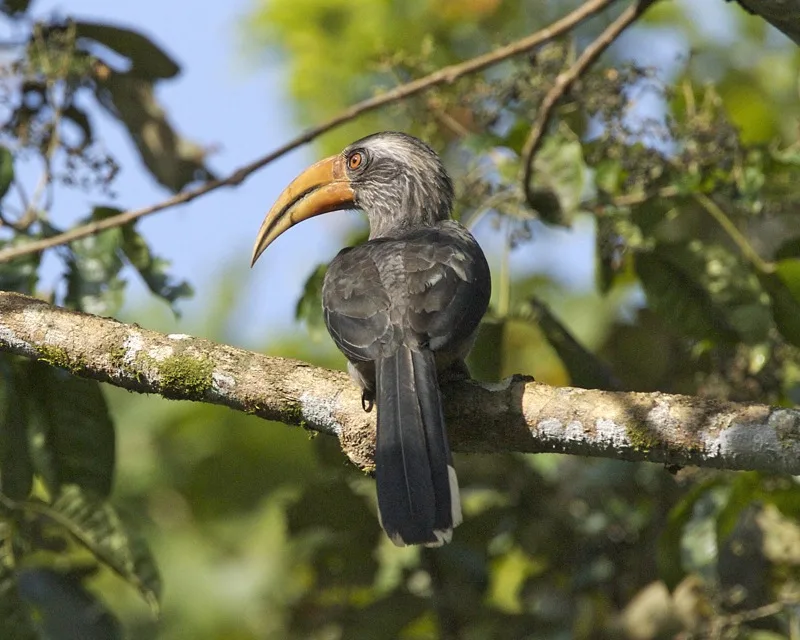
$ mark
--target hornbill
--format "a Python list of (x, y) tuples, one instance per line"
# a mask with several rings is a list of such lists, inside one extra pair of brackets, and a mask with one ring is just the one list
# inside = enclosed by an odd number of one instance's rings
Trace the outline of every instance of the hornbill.
[(367, 243), (343, 249), (329, 265), (322, 288), (324, 319), (331, 337), (349, 361), (349, 372), (361, 388), (365, 411), (377, 404), (376, 479), (380, 524), (396, 545), (419, 544), (438, 546), (451, 540), (453, 528), (462, 522), (457, 480), (445, 428), (438, 375), (466, 375), (465, 360), (489, 301), (491, 283), (488, 265), (481, 249), (467, 229), (452, 219), (453, 185), (439, 157), (426, 143), (404, 133), (382, 132), (358, 140), (336, 155), (320, 161), (306, 170), (285, 189), (266, 216), (257, 236), (251, 265), (278, 236), (301, 220), (338, 209), (359, 208), (366, 213), (371, 227)]

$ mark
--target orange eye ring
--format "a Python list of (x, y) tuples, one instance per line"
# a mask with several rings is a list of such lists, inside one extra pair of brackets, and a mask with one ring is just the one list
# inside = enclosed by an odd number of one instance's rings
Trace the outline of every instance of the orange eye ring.
[(350, 170), (355, 170), (362, 166), (364, 161), (364, 157), (362, 153), (357, 151), (351, 154), (348, 158), (348, 166)]

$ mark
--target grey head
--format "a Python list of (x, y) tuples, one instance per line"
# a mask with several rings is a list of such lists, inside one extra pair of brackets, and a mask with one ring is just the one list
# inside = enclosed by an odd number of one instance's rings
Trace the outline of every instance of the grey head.
[(453, 204), (453, 184), (441, 160), (434, 150), (421, 140), (402, 132), (383, 132), (368, 136), (349, 145), (342, 153), (346, 160), (347, 171), (355, 196), (355, 205), (367, 214), (370, 224), (370, 238), (394, 236), (408, 229), (432, 225), (450, 218)]

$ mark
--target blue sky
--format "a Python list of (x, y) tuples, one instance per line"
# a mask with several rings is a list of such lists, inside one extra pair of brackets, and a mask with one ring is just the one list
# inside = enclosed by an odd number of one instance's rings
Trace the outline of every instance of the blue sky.
[[(101, 0), (72, 0), (68, 3), (39, 0), (33, 4), (38, 16), (52, 11), (77, 18), (118, 24), (143, 31), (183, 66), (180, 77), (158, 84), (157, 96), (181, 134), (203, 145), (220, 146), (208, 163), (222, 176), (286, 141), (299, 130), (291, 121), (280, 68), (246, 53), (241, 25), (250, 4), (243, 0), (215, 3), (138, 1), (113, 3)], [(263, 342), (265, 336), (292, 325), (293, 301), (311, 267), (335, 253), (335, 235), (324, 231), (344, 223), (338, 216), (311, 222), (297, 229), (290, 241), (276, 242), (252, 273), (248, 268), (251, 245), (266, 209), (288, 182), (314, 158), (308, 147), (287, 155), (236, 188), (220, 190), (193, 202), (144, 219), (138, 224), (156, 253), (173, 261), (173, 273), (195, 285), (196, 299), (181, 304), (186, 325), (193, 325), (192, 316), (202, 312), (221, 277), (236, 278), (235, 287), (243, 284), (251, 294), (253, 323), (241, 323), (247, 341)], [(118, 159), (123, 170), (113, 186), (118, 196), (115, 204), (126, 209), (155, 203), (170, 195), (147, 175), (123, 127), (100, 113), (96, 119), (103, 140)], [(87, 214), (92, 205), (110, 202), (99, 194), (59, 192), (53, 219), (60, 221)], [(132, 301), (142, 300), (146, 293), (130, 273)]]
[[(292, 118), (282, 69), (275, 57), (257, 57), (248, 49), (242, 27), (251, 0), (208, 3), (144, 0), (111, 3), (106, 0), (72, 0), (68, 3), (39, 0), (33, 3), (36, 15), (53, 11), (83, 19), (114, 23), (139, 29), (164, 48), (184, 67), (179, 78), (159, 84), (157, 96), (182, 134), (200, 144), (221, 147), (210, 159), (210, 166), (222, 176), (292, 138), (299, 130)], [(293, 326), (293, 307), (307, 275), (318, 262), (328, 261), (338, 250), (339, 231), (357, 214), (343, 213), (310, 220), (277, 241), (250, 272), (248, 265), (251, 246), (264, 213), (283, 187), (315, 158), (312, 147), (304, 147), (269, 165), (237, 188), (220, 190), (185, 205), (142, 219), (139, 227), (158, 254), (173, 261), (173, 272), (178, 278), (190, 280), (197, 292), (194, 300), (182, 303), (184, 321), (176, 321), (171, 330), (196, 330), (210, 295), (217, 294), (221, 278), (228, 278), (232, 287), (245, 286), (244, 305), (234, 313), (236, 345), (262, 344)], [(582, 224), (577, 233), (540, 231), (540, 239), (516, 261), (531, 270), (554, 264), (560, 279), (579, 285), (589, 285), (592, 275), (589, 225)], [(123, 169), (114, 186), (119, 196), (115, 205), (130, 209), (160, 201), (169, 195), (148, 176), (121, 125), (109, 117), (99, 117), (97, 123), (108, 148), (114, 152)], [(643, 36), (633, 29), (619, 45), (648, 65), (675, 59), (688, 45), (673, 33)], [(86, 215), (93, 205), (110, 202), (97, 194), (61, 192), (53, 218), (63, 225), (68, 218)], [(129, 312), (147, 296), (133, 273)], [(491, 248), (493, 242), (487, 229), (478, 229), (479, 239)], [(51, 284), (57, 278), (50, 268)]]

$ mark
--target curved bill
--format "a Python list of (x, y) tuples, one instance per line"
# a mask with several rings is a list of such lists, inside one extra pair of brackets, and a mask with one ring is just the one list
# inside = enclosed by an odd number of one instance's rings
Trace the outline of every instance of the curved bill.
[(284, 190), (266, 216), (259, 230), (254, 247), (251, 262), (251, 267), (267, 247), (280, 235), (298, 222), (317, 215), (354, 206), (355, 197), (353, 189), (345, 170), (345, 160), (343, 156), (336, 155), (317, 162), (302, 173)]

